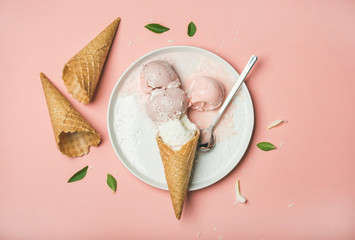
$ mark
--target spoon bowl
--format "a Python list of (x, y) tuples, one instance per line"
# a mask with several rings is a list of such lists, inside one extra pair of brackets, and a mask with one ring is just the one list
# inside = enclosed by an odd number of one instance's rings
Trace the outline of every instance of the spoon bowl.
[(198, 147), (200, 152), (207, 152), (211, 150), (215, 145), (215, 137), (212, 131), (208, 128), (206, 129), (200, 129), (200, 137)]

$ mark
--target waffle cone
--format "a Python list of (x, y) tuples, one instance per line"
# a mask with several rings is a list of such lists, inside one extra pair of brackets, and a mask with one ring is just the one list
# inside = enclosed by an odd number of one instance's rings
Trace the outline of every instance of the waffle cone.
[(158, 133), (156, 138), (162, 161), (163, 162), (165, 175), (173, 206), (176, 218), (180, 220), (183, 207), (184, 201), (188, 188), (197, 145), (199, 137), (199, 131), (196, 131), (195, 136), (191, 140), (181, 147), (181, 149), (177, 151), (174, 150), (164, 143)]
[(99, 133), (78, 113), (61, 93), (56, 88), (42, 72), (40, 75), (43, 88), (45, 95), (50, 116), (56, 142), (58, 149), (64, 154), (71, 157), (77, 157), (89, 153), (89, 146), (97, 146), (100, 142), (101, 138)]
[(102, 70), (110, 49), (118, 27), (121, 18), (117, 18), (96, 37), (81, 50), (65, 64), (62, 77), (69, 93), (73, 95), (73, 97), (84, 104), (88, 104), (92, 99), (99, 80), (101, 75)]

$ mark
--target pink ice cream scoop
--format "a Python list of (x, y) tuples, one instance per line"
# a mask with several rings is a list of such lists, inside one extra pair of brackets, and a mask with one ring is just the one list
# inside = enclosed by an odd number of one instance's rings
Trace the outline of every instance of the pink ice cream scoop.
[(148, 63), (144, 65), (141, 72), (140, 81), (141, 87), (145, 93), (151, 93), (154, 89), (163, 88), (176, 87), (180, 87), (181, 83), (178, 77), (172, 68), (169, 63), (161, 60), (156, 60)]
[(166, 89), (159, 89), (153, 90), (150, 97), (145, 106), (147, 114), (154, 122), (159, 123), (163, 123), (168, 121), (172, 119), (178, 119), (182, 114), (186, 113), (187, 109), (188, 102), (185, 93), (182, 89), (178, 88), (168, 88)]
[(220, 82), (213, 78), (199, 74), (194, 74), (187, 82), (186, 92), (189, 100), (188, 106), (198, 111), (207, 111), (214, 110), (220, 107), (224, 99), (225, 93), (223, 85)]

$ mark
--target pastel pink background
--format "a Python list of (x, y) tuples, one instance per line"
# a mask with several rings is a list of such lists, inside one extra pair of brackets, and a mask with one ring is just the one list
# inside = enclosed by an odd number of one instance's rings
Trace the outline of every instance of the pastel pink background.
[[(9, 1), (0, 2), (0, 56), (1, 76), (0, 101), (1, 116), (0, 125), (0, 239), (355, 239), (355, 179), (354, 114), (355, 5), (355, 1), (165, 1), (161, 0), (143, 1), (132, 0), (98, 1)], [(256, 54), (259, 60), (246, 81), (253, 99), (255, 110), (255, 130), (249, 149), (238, 166), (221, 181), (205, 189), (191, 192), (188, 196), (181, 221), (175, 219), (167, 191), (159, 190), (140, 181), (125, 168), (115, 154), (108, 137), (106, 122), (106, 111), (111, 91), (121, 75), (136, 59), (153, 50), (170, 45), (190, 45), (204, 48), (221, 55), (240, 72), (251, 55)], [(43, 71), (64, 94), (74, 106), (102, 135), (102, 144), (82, 158), (69, 158), (61, 154), (56, 148), (46, 103), (39, 76)], [(93, 104), (83, 105), (68, 95), (60, 76), (65, 62), (117, 17), (122, 19)], [(67, 184), (68, 177), (86, 165), (93, 166), (83, 181)], [(172, 28), (169, 32), (159, 35), (146, 30), (143, 26), (153, 21)], [(235, 183), (238, 178), (241, 183), (241, 190), (248, 200), (247, 205), (235, 204)], [(113, 194), (106, 184), (106, 173), (110, 173), (118, 180), (118, 191)], [(275, 151), (262, 152), (255, 145), (261, 141), (270, 141), (278, 147)], [(192, 39), (186, 35), (186, 27), (191, 20), (197, 25), (197, 33)], [(284, 117), (288, 122), (271, 130), (265, 130), (270, 122)]]

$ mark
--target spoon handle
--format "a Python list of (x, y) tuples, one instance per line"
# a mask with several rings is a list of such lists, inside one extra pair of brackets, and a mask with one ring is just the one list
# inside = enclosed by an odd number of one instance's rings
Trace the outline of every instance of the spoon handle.
[(210, 126), (211, 131), (212, 130), (219, 120), (221, 116), (231, 101), (235, 94), (238, 90), (241, 85), (251, 69), (257, 60), (257, 57), (254, 55), (252, 55), (249, 61), (243, 70), (241, 74), (234, 85), (223, 104), (219, 110), (216, 116), (212, 122)]

